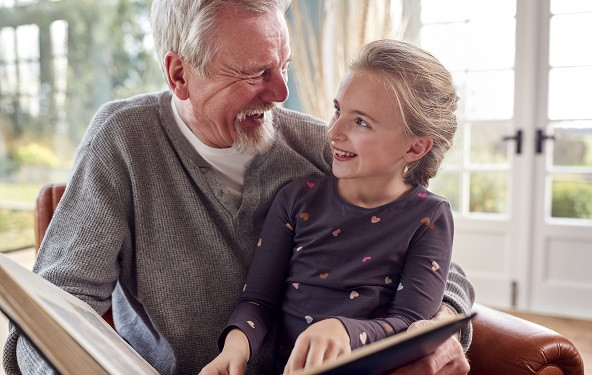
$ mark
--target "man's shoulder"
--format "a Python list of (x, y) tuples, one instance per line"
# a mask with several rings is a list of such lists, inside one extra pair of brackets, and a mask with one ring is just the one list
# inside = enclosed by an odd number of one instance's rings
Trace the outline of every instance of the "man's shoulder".
[(307, 114), (282, 107), (276, 107), (274, 114), (276, 118), (276, 122), (279, 127), (283, 127), (287, 126), (293, 128), (295, 124), (304, 127), (326, 128), (327, 124), (326, 122), (322, 120)]
[(326, 147), (326, 138), (327, 126), (326, 122), (312, 116), (296, 111), (280, 107), (274, 110), (274, 122), (276, 127), (282, 135), (284, 139), (288, 144), (305, 146), (309, 147), (315, 145), (321, 147)]
[(170, 106), (170, 93), (164, 92), (143, 94), (123, 99), (116, 100), (105, 103), (98, 109), (89, 126), (86, 139), (87, 141), (96, 140), (96, 137), (102, 134), (110, 138), (114, 136), (123, 137), (129, 135), (137, 137), (141, 133), (149, 133), (151, 128), (149, 124), (159, 122), (160, 114), (164, 105)]
[(170, 101), (170, 94), (167, 90), (163, 92), (142, 94), (123, 99), (115, 100), (106, 103), (101, 106), (97, 112), (95, 119), (102, 118), (106, 120), (116, 117), (130, 117), (132, 118), (147, 115), (146, 108), (154, 108), (156, 111), (160, 103), (162, 102), (168, 97)]

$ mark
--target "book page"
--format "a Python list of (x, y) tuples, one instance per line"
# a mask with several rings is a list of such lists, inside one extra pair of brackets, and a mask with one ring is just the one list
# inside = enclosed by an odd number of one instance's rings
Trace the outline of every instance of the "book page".
[(25, 269), (12, 261), (4, 255), (0, 253), (0, 265), (12, 279), (16, 281), (27, 294), (37, 303), (98, 362), (111, 374), (157, 374), (157, 371), (153, 368), (94, 311), (88, 304), (73, 296), (32, 272)]

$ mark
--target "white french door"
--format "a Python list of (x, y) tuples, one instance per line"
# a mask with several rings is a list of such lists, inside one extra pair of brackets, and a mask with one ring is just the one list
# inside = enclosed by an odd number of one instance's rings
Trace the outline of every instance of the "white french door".
[(538, 22), (542, 27), (547, 26), (548, 43), (539, 43), (539, 59), (545, 62), (538, 71), (538, 81), (547, 84), (537, 92), (540, 105), (536, 114), (535, 184), (532, 262), (531, 291), (528, 305), (532, 310), (592, 319), (592, 217), (591, 212), (592, 202), (592, 1), (564, 1), (551, 0), (548, 8), (538, 9)]
[(454, 259), (462, 266), (475, 286), (479, 302), (505, 308), (511, 307), (579, 317), (592, 318), (592, 207), (592, 59), (592, 2), (572, 0), (504, 0), (454, 1), (422, 0), (419, 44), (433, 53), (451, 70), (460, 93), (459, 128), (454, 148), (447, 157), (445, 167), (432, 184), (431, 189), (449, 198), (456, 212)]

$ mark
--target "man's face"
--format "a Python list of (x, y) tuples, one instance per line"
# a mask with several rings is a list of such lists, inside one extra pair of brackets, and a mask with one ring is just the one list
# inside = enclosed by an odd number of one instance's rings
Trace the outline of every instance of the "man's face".
[(218, 15), (215, 26), (219, 51), (212, 60), (209, 66), (209, 76), (204, 78), (191, 73), (187, 76), (191, 112), (190, 127), (201, 141), (212, 147), (223, 148), (234, 146), (253, 151), (264, 151), (273, 139), (273, 129), (270, 109), (277, 103), (285, 101), (288, 95), (287, 80), (287, 66), (291, 56), (287, 27), (283, 15), (279, 13), (252, 14), (229, 7), (223, 7)]

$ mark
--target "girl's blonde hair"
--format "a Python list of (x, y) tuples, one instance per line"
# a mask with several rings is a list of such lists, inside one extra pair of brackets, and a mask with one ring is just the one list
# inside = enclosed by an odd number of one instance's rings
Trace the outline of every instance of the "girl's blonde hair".
[(409, 136), (416, 137), (429, 136), (433, 141), (432, 149), (420, 159), (407, 165), (404, 176), (407, 182), (427, 187), (430, 179), (437, 174), (445, 153), (451, 147), (457, 126), (455, 113), (458, 99), (450, 73), (435, 57), (420, 48), (408, 43), (394, 40), (378, 40), (364, 45), (359, 53), (350, 64), (350, 70), (370, 72), (377, 82), (384, 84), (392, 94), (396, 112), (401, 114), (401, 118), (396, 120), (403, 122), (405, 131)]

